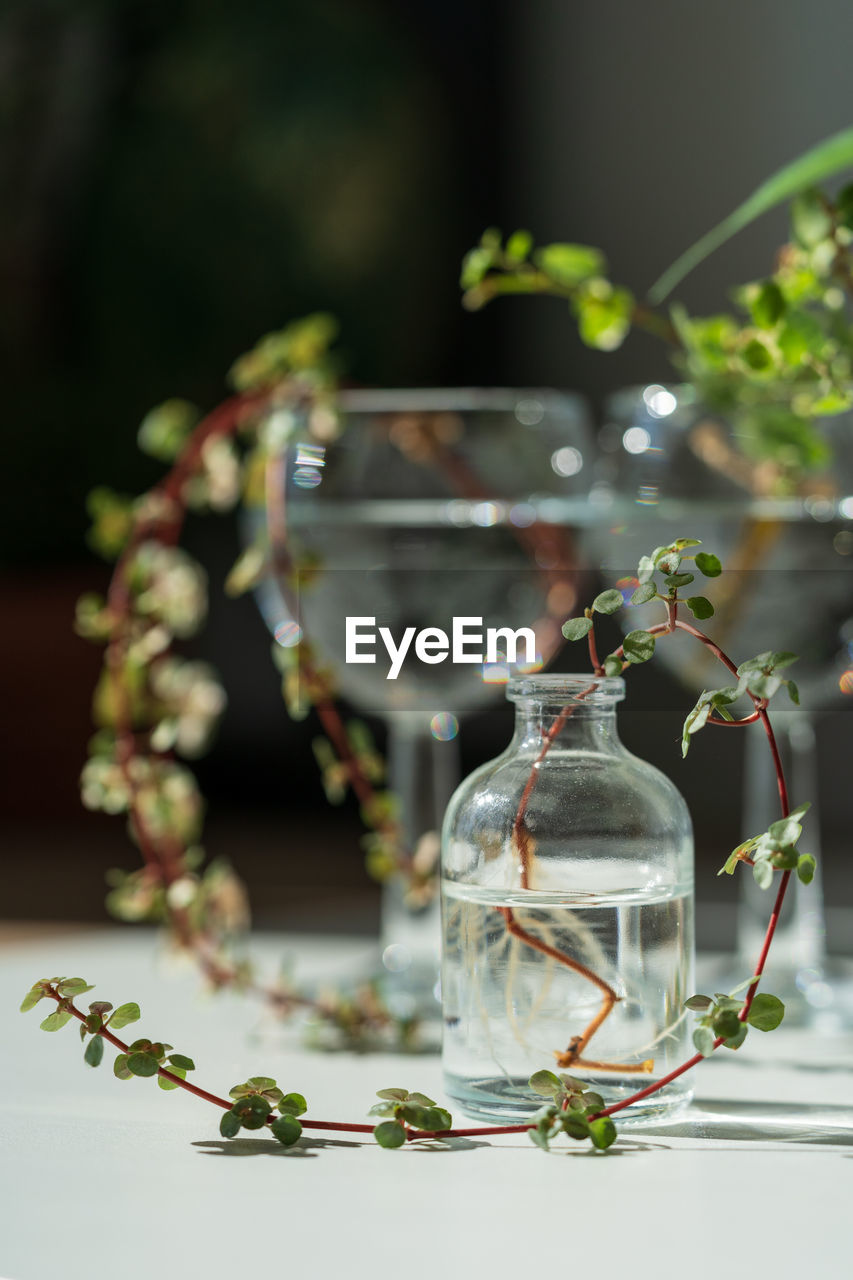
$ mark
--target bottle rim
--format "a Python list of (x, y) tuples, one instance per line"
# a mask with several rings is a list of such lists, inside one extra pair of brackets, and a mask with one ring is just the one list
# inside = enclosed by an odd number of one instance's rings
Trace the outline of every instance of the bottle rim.
[(537, 674), (518, 676), (509, 679), (506, 690), (507, 700), (514, 702), (558, 702), (562, 704), (574, 702), (580, 705), (597, 705), (608, 704), (625, 699), (625, 680), (621, 677), (611, 677), (588, 674), (556, 673)]

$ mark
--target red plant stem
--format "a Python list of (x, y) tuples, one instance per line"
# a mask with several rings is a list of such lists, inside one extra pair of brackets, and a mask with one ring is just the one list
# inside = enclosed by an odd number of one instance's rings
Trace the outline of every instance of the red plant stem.
[[(573, 710), (572, 705), (568, 704), (561, 709), (550, 728), (543, 736), (542, 747), (533, 763), (529, 777), (522, 793), (513, 823), (512, 838), (519, 855), (522, 888), (529, 889), (529, 838), (523, 824), (529, 800), (538, 779), (538, 769)], [(577, 702), (590, 695), (595, 689), (594, 683), (575, 695)]]
[(588, 635), (588, 645), (590, 661), (592, 667), (595, 674), (599, 675), (603, 674), (603, 668), (600, 662), (597, 650), (594, 627), (595, 626), (591, 626)]
[(757, 710), (750, 715), (741, 719), (728, 721), (711, 717), (707, 719), (706, 724), (715, 727), (739, 728), (756, 722), (760, 717), (760, 712)]

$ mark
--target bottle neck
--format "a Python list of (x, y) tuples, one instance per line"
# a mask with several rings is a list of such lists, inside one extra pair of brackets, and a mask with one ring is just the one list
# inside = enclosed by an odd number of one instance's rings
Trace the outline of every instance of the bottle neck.
[(512, 749), (539, 752), (548, 740), (552, 748), (577, 751), (591, 751), (597, 754), (623, 754), (625, 750), (618, 736), (615, 703), (593, 705), (571, 699), (567, 701), (525, 699), (516, 701), (515, 729)]

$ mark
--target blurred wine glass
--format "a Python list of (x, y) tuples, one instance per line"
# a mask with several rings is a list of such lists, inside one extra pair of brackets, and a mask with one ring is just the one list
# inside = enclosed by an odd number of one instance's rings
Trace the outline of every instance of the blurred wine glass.
[[(285, 644), (304, 635), (333, 670), (338, 689), (348, 704), (387, 721), (389, 781), (399, 800), (404, 840), (423, 857), (435, 856), (444, 808), (458, 780), (457, 730), (459, 718), (491, 703), (515, 669), (536, 669), (549, 661), (562, 643), (560, 624), (577, 601), (579, 571), (573, 530), (584, 518), (594, 450), (586, 405), (578, 396), (535, 390), (348, 390), (337, 401), (343, 430), (334, 439), (318, 440), (305, 423), (290, 433), (277, 459), (281, 488), (276, 490), (291, 555), (308, 570), (290, 592), (272, 572), (259, 586), (259, 603), (270, 630)], [(438, 932), (437, 899), (412, 898), (398, 877), (385, 886), (381, 940), (385, 992), (398, 1016), (436, 1008)], [(389, 679), (389, 660), (377, 629), (387, 627), (397, 645), (407, 628), (437, 628), (451, 636), (454, 618), (477, 619), (471, 630), (532, 628), (536, 654), (499, 652), (493, 662), (418, 661), (412, 647), (395, 680)], [(373, 619), (360, 628), (377, 633), (374, 664), (346, 662), (346, 618)]]
[[(851, 466), (851, 414), (821, 421), (834, 461), (824, 473), (802, 478), (795, 492), (779, 497), (773, 491), (777, 474), (772, 461), (753, 461), (740, 449), (736, 427), (704, 409), (692, 388), (655, 385), (621, 391), (609, 399), (602, 431), (600, 474), (592, 495), (601, 516), (596, 537), (603, 569), (631, 576), (641, 555), (680, 536), (695, 536), (723, 561), (724, 573), (715, 581), (713, 636), (738, 662), (763, 651), (786, 649), (800, 656), (789, 672), (799, 688), (801, 707), (791, 704), (782, 689), (769, 708), (787, 771), (792, 805), (811, 798), (803, 849), (819, 854), (815, 725), (823, 712), (840, 706), (853, 691), (853, 470)], [(774, 966), (783, 968), (791, 1014), (811, 1018), (833, 1010), (839, 996), (828, 981), (824, 921), (819, 881), (806, 888), (794, 879), (774, 949)], [(775, 775), (763, 735), (747, 731), (742, 822), (744, 837), (757, 834), (779, 815)], [(701, 646), (676, 640), (658, 646), (661, 659), (694, 694), (726, 683), (712, 655)], [(738, 957), (752, 962), (758, 952), (768, 913), (767, 896), (744, 874), (738, 916)], [(648, 606), (630, 611), (631, 627), (659, 621), (659, 612)]]

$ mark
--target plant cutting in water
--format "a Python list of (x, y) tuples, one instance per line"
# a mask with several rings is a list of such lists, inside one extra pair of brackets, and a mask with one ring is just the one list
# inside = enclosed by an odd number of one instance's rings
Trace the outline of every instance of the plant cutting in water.
[[(684, 605), (698, 620), (713, 616), (712, 602), (700, 594), (682, 599), (679, 593), (694, 581), (689, 562), (710, 579), (722, 572), (717, 557), (693, 550), (697, 540), (681, 539), (642, 558), (630, 604), (661, 603), (665, 620), (647, 629), (630, 631), (621, 645), (600, 660), (595, 637), (595, 614), (612, 614), (625, 604), (622, 592), (611, 588), (599, 594), (584, 614), (563, 624), (567, 640), (586, 640), (594, 675), (614, 676), (652, 658), (657, 641), (683, 631), (710, 650), (736, 682), (704, 693), (684, 721), (683, 754), (702, 727), (739, 728), (761, 723), (776, 769), (781, 815), (767, 830), (736, 847), (720, 871), (732, 874), (741, 862), (751, 867), (759, 886), (769, 888), (778, 875), (778, 886), (758, 961), (739, 993), (690, 996), (685, 1006), (699, 1015), (693, 1037), (696, 1053), (671, 1071), (635, 1093), (609, 1105), (583, 1081), (542, 1068), (529, 1079), (532, 1093), (551, 1099), (530, 1123), (455, 1130), (449, 1114), (423, 1095), (399, 1089), (383, 1089), (374, 1112), (384, 1117), (377, 1126), (296, 1119), (306, 1109), (302, 1094), (284, 1094), (270, 1077), (255, 1077), (231, 1090), (231, 1102), (192, 1085), (185, 1077), (195, 1064), (163, 1043), (142, 1039), (126, 1045), (114, 1032), (139, 1017), (138, 1005), (126, 1004), (113, 1011), (107, 1002), (94, 1002), (85, 1014), (74, 1005), (74, 997), (91, 989), (82, 979), (40, 979), (25, 997), (21, 1009), (26, 1011), (46, 997), (58, 1006), (42, 1023), (43, 1030), (55, 1031), (76, 1017), (83, 1039), (90, 1037), (84, 1056), (91, 1067), (100, 1064), (104, 1039), (120, 1051), (114, 1069), (119, 1078), (157, 1075), (162, 1088), (182, 1087), (225, 1111), (220, 1132), (231, 1138), (242, 1129), (268, 1128), (286, 1146), (298, 1140), (302, 1126), (374, 1133), (381, 1146), (396, 1147), (413, 1138), (448, 1138), (528, 1131), (542, 1148), (560, 1133), (604, 1149), (617, 1137), (611, 1116), (664, 1088), (721, 1047), (739, 1049), (750, 1027), (766, 1032), (778, 1026), (785, 1012), (780, 1000), (758, 990), (792, 872), (806, 884), (814, 877), (814, 858), (797, 850), (805, 804), (791, 812), (782, 766), (768, 712), (768, 701), (783, 688), (795, 703), (799, 696), (794, 682), (782, 673), (796, 658), (788, 652), (765, 652), (738, 665), (709, 637), (681, 615)], [(622, 1070), (621, 1064), (599, 1063), (582, 1058), (617, 1001), (616, 993), (600, 976), (566, 952), (550, 947), (516, 922), (513, 911), (502, 908), (506, 930), (526, 947), (547, 951), (555, 962), (575, 970), (603, 994), (596, 1016), (580, 1031), (569, 1030), (568, 1047), (555, 1049), (556, 1064)], [(524, 876), (529, 877), (533, 853), (525, 826), (526, 807), (542, 770), (533, 770), (512, 824), (514, 845)], [(753, 711), (736, 719), (730, 709), (740, 697), (749, 700)], [(542, 764), (554, 740), (553, 733), (543, 741), (538, 765)]]

